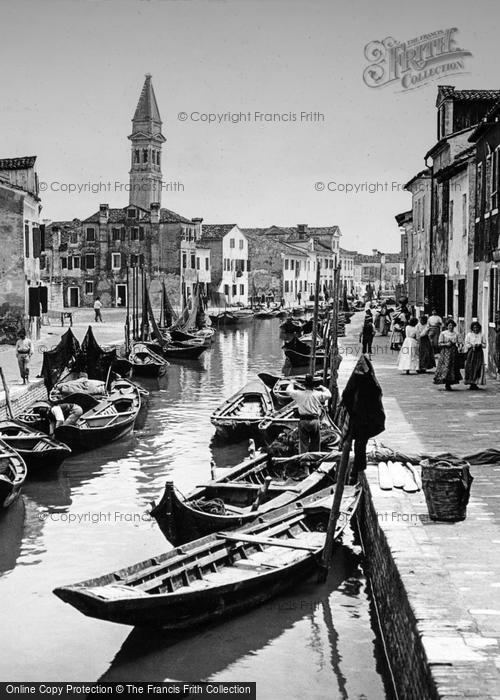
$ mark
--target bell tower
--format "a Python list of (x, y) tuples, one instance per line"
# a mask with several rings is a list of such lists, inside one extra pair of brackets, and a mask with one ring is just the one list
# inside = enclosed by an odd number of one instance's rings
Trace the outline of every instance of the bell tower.
[(144, 83), (132, 122), (132, 134), (128, 136), (131, 143), (130, 196), (129, 203), (143, 208), (149, 211), (151, 203), (161, 203), (161, 184), (162, 180), (161, 165), (161, 151), (162, 145), (165, 140), (161, 131), (162, 122), (160, 116), (151, 80), (151, 74), (146, 74)]

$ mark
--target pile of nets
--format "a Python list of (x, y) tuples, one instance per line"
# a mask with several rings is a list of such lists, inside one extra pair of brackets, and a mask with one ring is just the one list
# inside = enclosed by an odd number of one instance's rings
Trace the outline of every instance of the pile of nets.
[(390, 460), (404, 462), (409, 462), (416, 465), (420, 464), (424, 460), (428, 460), (432, 462), (441, 461), (446, 461), (455, 464), (466, 462), (475, 466), (500, 463), (500, 450), (495, 448), (490, 448), (467, 455), (458, 455), (448, 452), (436, 454), (420, 453), (405, 453), (399, 450), (390, 448), (380, 443), (374, 442), (373, 446), (367, 450), (367, 460), (370, 462), (377, 462)]
[(190, 504), (193, 508), (203, 512), (209, 513), (215, 515), (225, 515), (226, 513), (225, 505), (222, 499), (218, 498), (211, 499), (201, 498), (190, 502)]
[[(291, 430), (293, 431), (286, 430), (281, 433), (266, 449), (269, 455), (276, 457), (287, 457), (299, 454), (299, 438), (298, 429)], [(321, 431), (321, 451), (330, 451), (336, 448), (339, 442), (339, 436), (338, 431), (330, 427), (322, 426)]]

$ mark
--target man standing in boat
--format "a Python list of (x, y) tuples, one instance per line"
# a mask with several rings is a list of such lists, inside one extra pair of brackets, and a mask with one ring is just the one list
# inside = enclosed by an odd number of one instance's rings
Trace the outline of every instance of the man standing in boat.
[(292, 381), (288, 386), (286, 392), (296, 403), (298, 408), (299, 418), (298, 428), (299, 434), (299, 452), (302, 453), (320, 451), (321, 436), (320, 427), (320, 420), (324, 403), (331, 398), (331, 392), (325, 387), (321, 385), (315, 386), (313, 375), (307, 374), (305, 377), (303, 386), (299, 385)]

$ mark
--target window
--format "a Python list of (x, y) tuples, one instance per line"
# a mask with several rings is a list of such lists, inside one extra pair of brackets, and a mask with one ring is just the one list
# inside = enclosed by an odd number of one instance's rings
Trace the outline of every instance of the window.
[(131, 232), (131, 240), (134, 241), (138, 240), (139, 238), (139, 228), (137, 227), (132, 227)]
[(227, 297), (229, 294), (229, 285), (225, 284), (227, 285), (224, 285), (224, 293)]
[(230, 241), (230, 248), (235, 248), (235, 239), (231, 238)]
[(72, 244), (76, 244), (78, 241), (78, 233), (76, 230), (72, 230), (70, 234), (70, 243)]
[(112, 240), (115, 241), (119, 241), (120, 239), (120, 229), (118, 228), (112, 228)]
[(40, 258), (40, 268), (41, 270), (45, 270), (46, 268), (46, 259), (45, 255), (41, 255)]
[(287, 279), (284, 283), (284, 289), (285, 293), (288, 293), (289, 291), (289, 282)]
[(286, 258), (284, 261), (284, 269), (287, 270), (289, 269), (289, 260)]
[(479, 163), (477, 166), (476, 194), (476, 216), (481, 218), (482, 214), (482, 203), (483, 181), (483, 164)]
[(244, 296), (245, 292), (245, 287), (244, 285), (240, 285), (240, 295), (243, 296)]
[(492, 210), (498, 208), (498, 190), (499, 168), (499, 147), (497, 147), (492, 155), (491, 180), (490, 209)]
[(67, 269), (68, 265), (68, 261), (67, 257), (61, 257), (61, 268), (63, 269)]
[(239, 248), (241, 251), (244, 247), (244, 242), (241, 238), (239, 241)]
[(73, 256), (73, 268), (76, 269), (80, 269), (80, 256)]
[(190, 259), (191, 265), (191, 269), (196, 269), (196, 256), (195, 254), (191, 254)]
[(489, 293), (490, 297), (489, 310), (489, 322), (491, 323), (495, 322), (496, 314), (499, 309), (500, 305), (500, 293), (499, 282), (500, 278), (498, 272), (498, 268), (491, 267), (490, 272), (490, 276)]
[(93, 295), (94, 293), (94, 282), (89, 280), (85, 282), (85, 294), (88, 295)]
[(196, 269), (199, 270), (200, 270), (200, 258), (198, 257), (196, 257)]
[(464, 320), (465, 316), (466, 294), (466, 279), (458, 279), (458, 317)]
[(127, 215), (129, 219), (133, 219), (136, 218), (136, 213), (135, 209), (131, 208), (127, 211)]
[(449, 237), (453, 239), (454, 231), (454, 202), (452, 199), (449, 203)]
[(121, 253), (113, 253), (112, 256), (112, 268), (113, 270), (117, 270), (121, 269)]
[(447, 280), (447, 314), (452, 318), (454, 314), (454, 284), (453, 280)]
[(184, 268), (184, 270), (187, 266), (187, 256), (185, 252), (183, 252), (182, 255), (182, 268)]
[(207, 258), (209, 257), (205, 258), (205, 270), (208, 271), (209, 271), (209, 258)]
[(86, 238), (87, 242), (94, 242), (95, 240), (95, 229), (93, 228), (87, 228), (86, 233)]
[(467, 199), (467, 195), (465, 192), (462, 196), (462, 235), (467, 237), (468, 229), (468, 218)]
[(147, 163), (148, 161), (148, 149), (143, 149), (143, 163)]
[(235, 296), (237, 295), (237, 285), (235, 284), (233, 285), (232, 286), (232, 295)]
[(398, 272), (397, 267), (393, 267), (391, 271), (391, 274), (394, 276), (398, 274)]
[(25, 257), (29, 259), (29, 243), (30, 233), (29, 226), (27, 223), (25, 226)]
[(91, 254), (87, 254), (85, 257), (85, 266), (87, 270), (96, 268), (95, 267), (95, 255)]
[(490, 153), (487, 157), (486, 161), (485, 182), (485, 209), (488, 210), (490, 209), (490, 203), (492, 179), (492, 154)]
[(139, 239), (140, 241), (144, 241), (145, 237), (145, 231), (144, 227), (140, 226), (139, 229)]
[(130, 265), (133, 266), (138, 266), (139, 262), (139, 256), (136, 254), (131, 254), (130, 259)]
[(294, 259), (291, 259), (290, 264), (290, 269), (294, 271), (295, 263)]
[(137, 148), (134, 152), (134, 161), (135, 163), (139, 163), (140, 161), (140, 152)]
[(479, 277), (479, 272), (478, 268), (473, 270), (472, 305), (472, 317), (477, 319), (478, 313), (478, 299)]

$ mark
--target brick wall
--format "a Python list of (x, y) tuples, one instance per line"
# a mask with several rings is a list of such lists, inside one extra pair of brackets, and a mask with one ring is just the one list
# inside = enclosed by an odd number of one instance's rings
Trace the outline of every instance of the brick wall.
[(399, 696), (407, 700), (436, 700), (439, 696), (424, 652), (415, 617), (385, 535), (379, 523), (366, 480), (359, 515), (359, 524), (368, 566), (368, 572), (380, 618), (382, 630), (391, 667)]
[[(16, 415), (27, 409), (32, 404), (37, 401), (46, 400), (47, 398), (47, 392), (43, 380), (39, 380), (39, 381), (31, 383), (22, 389), (22, 390), (11, 397), (11, 402), (14, 414)], [(9, 417), (7, 411), (5, 398), (0, 398), (0, 419), (3, 420)]]

